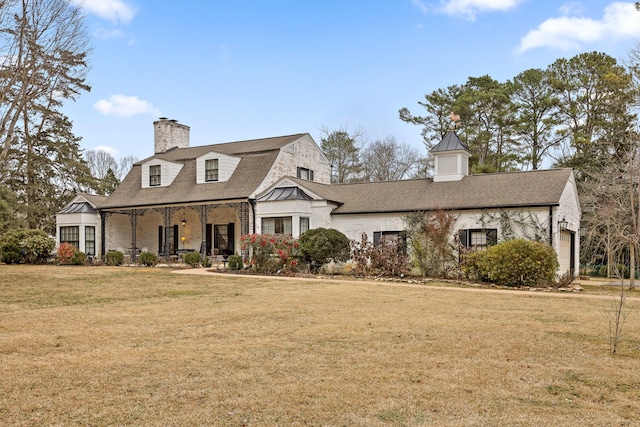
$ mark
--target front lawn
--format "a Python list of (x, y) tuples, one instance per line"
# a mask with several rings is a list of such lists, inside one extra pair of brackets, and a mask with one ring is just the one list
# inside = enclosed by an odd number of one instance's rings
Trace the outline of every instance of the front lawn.
[(609, 354), (606, 312), (612, 297), (599, 297), (481, 289), (414, 286), (352, 281), (310, 281), (240, 276), (171, 274), (167, 269), (111, 267), (0, 266), (0, 421), (11, 426), (59, 425), (386, 426), (635, 426), (640, 412), (640, 302), (628, 300), (630, 312), (616, 357)]

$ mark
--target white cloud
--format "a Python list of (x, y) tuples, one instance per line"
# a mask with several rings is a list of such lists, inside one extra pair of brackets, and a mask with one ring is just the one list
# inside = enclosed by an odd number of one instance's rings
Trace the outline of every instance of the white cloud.
[[(578, 49), (582, 43), (587, 43), (602, 40), (611, 40), (632, 39), (640, 37), (640, 12), (636, 11), (633, 3), (613, 2), (605, 8), (602, 19), (598, 20), (577, 16), (564, 16), (557, 18), (551, 18), (545, 21), (521, 39), (518, 51), (521, 53), (531, 49), (542, 47), (565, 50)], [(566, 13), (573, 9), (565, 8), (561, 10)]]
[(127, 3), (125, 0), (71, 0), (76, 4), (80, 6), (90, 13), (113, 22), (129, 22), (134, 16), (136, 12), (135, 8)]
[(150, 114), (157, 115), (159, 114), (158, 110), (150, 103), (135, 96), (126, 96), (121, 94), (117, 94), (112, 96), (107, 100), (100, 100), (94, 104), (94, 108), (102, 114), (107, 115), (112, 115), (118, 117), (131, 117), (140, 114)]
[(449, 0), (445, 1), (441, 1), (442, 6), (439, 9), (440, 12), (453, 16), (460, 16), (470, 20), (474, 20), (477, 13), (496, 11), (506, 11), (515, 8), (518, 4), (523, 2), (525, 0)]
[(411, 0), (412, 4), (422, 11), (422, 12), (426, 14), (429, 10), (427, 6), (420, 0)]

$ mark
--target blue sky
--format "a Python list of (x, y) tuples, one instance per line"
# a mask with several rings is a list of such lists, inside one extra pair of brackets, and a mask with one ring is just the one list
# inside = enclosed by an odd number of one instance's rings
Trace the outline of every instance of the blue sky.
[(85, 8), (92, 49), (88, 82), (93, 89), (64, 107), (85, 150), (103, 148), (117, 157), (131, 155), (142, 159), (153, 154), (153, 120), (167, 116), (191, 127), (191, 146), (308, 132), (320, 144), (321, 128), (363, 129), (369, 141), (389, 136), (423, 150), (419, 127), (399, 120), (398, 109), (408, 107), (414, 114), (423, 113), (417, 103), (429, 92), (455, 84), (462, 84), (471, 76), (489, 75), (502, 82), (529, 68), (545, 68), (556, 59), (596, 50), (620, 59), (640, 40), (640, 14), (631, 2), (589, 0), (570, 2), (531, 0), (185, 0), (74, 0)]

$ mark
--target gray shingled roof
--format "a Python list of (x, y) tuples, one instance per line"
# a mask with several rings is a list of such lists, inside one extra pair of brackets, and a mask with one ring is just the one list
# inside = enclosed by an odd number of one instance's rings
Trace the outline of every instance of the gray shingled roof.
[(429, 151), (433, 153), (438, 152), (442, 152), (460, 150), (466, 151), (471, 153), (467, 145), (463, 143), (454, 131), (449, 131), (441, 141)]
[[(308, 134), (301, 133), (292, 135), (250, 140), (239, 141), (186, 148), (175, 148), (163, 153), (157, 154), (151, 157), (170, 161), (179, 161), (189, 159), (194, 159), (212, 151), (222, 154), (240, 156), (244, 154), (255, 153), (281, 149), (283, 147)], [(139, 162), (140, 163), (147, 161), (150, 157)]]
[[(167, 187), (141, 188), (141, 165), (146, 159), (135, 164), (123, 181), (109, 198), (98, 205), (100, 209), (132, 208), (138, 206), (147, 206), (184, 203), (191, 203), (220, 200), (247, 199), (263, 181), (271, 169), (281, 148), (307, 134), (296, 134), (287, 136), (235, 142), (170, 150), (152, 157), (185, 164), (171, 185)], [(242, 157), (229, 181), (201, 184), (196, 184), (196, 158), (212, 151)]]
[(551, 170), (472, 175), (456, 181), (434, 183), (432, 179), (427, 179), (330, 185), (315, 183), (294, 179), (299, 184), (322, 197), (342, 204), (332, 213), (339, 214), (396, 212), (405, 212), (440, 209), (453, 209), (457, 210), (470, 209), (541, 206), (553, 206), (559, 204), (561, 195), (572, 172), (572, 169), (555, 169)]

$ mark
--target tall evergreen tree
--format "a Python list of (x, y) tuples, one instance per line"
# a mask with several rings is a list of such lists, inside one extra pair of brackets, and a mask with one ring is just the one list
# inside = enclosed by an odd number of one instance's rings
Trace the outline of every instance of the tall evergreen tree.
[(363, 132), (359, 130), (349, 133), (346, 128), (334, 130), (322, 129), (323, 135), (321, 139), (321, 149), (331, 164), (331, 182), (336, 183), (343, 183), (361, 180), (362, 170), (362, 165), (360, 157), (360, 151), (365, 142), (363, 139)]
[(559, 101), (550, 83), (548, 74), (545, 70), (537, 69), (529, 69), (517, 75), (510, 83), (511, 87), (511, 97), (515, 110), (515, 116), (514, 133), (523, 151), (523, 161), (530, 164), (533, 170), (539, 169), (544, 159), (550, 155), (550, 151), (560, 143), (562, 136), (557, 134), (556, 130), (560, 123), (559, 116)]
[(79, 138), (72, 134), (71, 121), (59, 111), (65, 100), (72, 100), (82, 92), (90, 90), (85, 81), (87, 67), (88, 37), (80, 8), (67, 0), (14, 0), (0, 2), (0, 142), (0, 182), (9, 187), (16, 196), (29, 228), (43, 228), (52, 233), (54, 212), (71, 196), (71, 191), (83, 188), (89, 189), (92, 184), (78, 144)]

